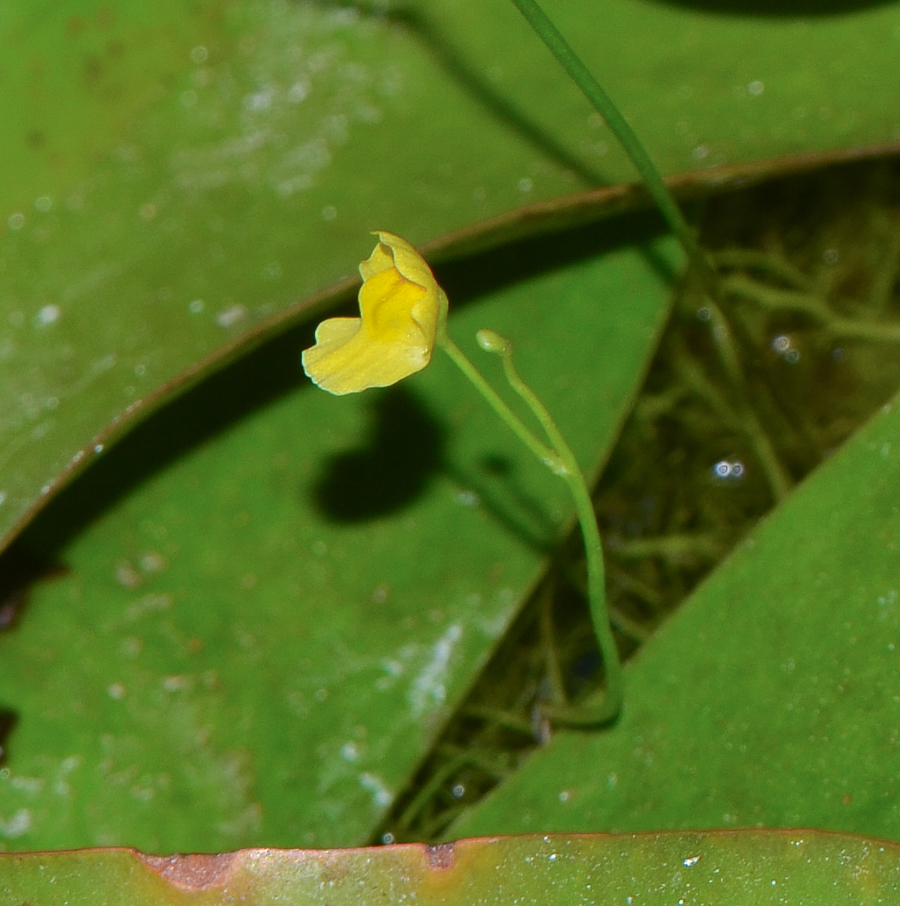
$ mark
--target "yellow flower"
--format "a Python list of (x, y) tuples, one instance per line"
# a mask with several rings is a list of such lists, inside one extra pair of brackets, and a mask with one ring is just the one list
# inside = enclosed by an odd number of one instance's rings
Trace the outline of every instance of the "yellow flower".
[(407, 241), (391, 233), (378, 231), (379, 242), (370, 257), (361, 263), (359, 269), (364, 281), (359, 293), (360, 318), (332, 318), (321, 323), (315, 333), (316, 345), (301, 353), (304, 372), (321, 388), (338, 395), (391, 385), (423, 368), (429, 363), (438, 332), (446, 318), (447, 300), (424, 259)]

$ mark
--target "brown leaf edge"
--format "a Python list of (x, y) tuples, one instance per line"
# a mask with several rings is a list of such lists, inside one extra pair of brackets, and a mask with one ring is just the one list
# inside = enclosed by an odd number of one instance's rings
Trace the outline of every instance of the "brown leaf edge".
[[(58, 902), (80, 903), (86, 880), (92, 896), (101, 892), (105, 883), (119, 896), (133, 896), (133, 904), (194, 902), (193, 896), (204, 893), (203, 902), (255, 902), (260, 895), (294, 896), (340, 902), (368, 901), (388, 891), (395, 902), (407, 896), (423, 903), (469, 902), (474, 892), (528, 893), (535, 876), (541, 886), (603, 881), (606, 887), (623, 883), (618, 873), (629, 882), (677, 887), (727, 883), (738, 889), (773, 885), (772, 896), (796, 895), (797, 885), (824, 884), (839, 898), (853, 893), (853, 902), (888, 902), (883, 895), (900, 890), (900, 844), (875, 838), (810, 829), (732, 829), (697, 831), (670, 831), (630, 834), (556, 834), (476, 838), (438, 845), (410, 844), (350, 849), (248, 849), (219, 854), (148, 855), (128, 848), (100, 848), (58, 852), (0, 853), (0, 888), (22, 897), (49, 886)], [(545, 860), (547, 872), (536, 875)]]

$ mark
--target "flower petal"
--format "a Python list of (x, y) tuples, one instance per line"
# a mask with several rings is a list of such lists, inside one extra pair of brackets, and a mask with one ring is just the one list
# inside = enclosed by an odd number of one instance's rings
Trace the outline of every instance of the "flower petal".
[(422, 369), (429, 363), (441, 319), (446, 316), (447, 298), (436, 282), (428, 265), (408, 242), (390, 233), (378, 232), (379, 242), (372, 255), (359, 265), (364, 281), (359, 294), (361, 319), (336, 318), (322, 322), (316, 332), (316, 345), (302, 354), (304, 371), (320, 387), (339, 395), (392, 384)]
[(373, 274), (391, 268), (396, 268), (402, 276), (424, 288), (437, 287), (432, 271), (424, 259), (412, 245), (400, 236), (384, 231), (375, 231), (374, 235), (379, 237), (379, 242), (369, 259), (360, 264), (360, 273), (366, 281)]

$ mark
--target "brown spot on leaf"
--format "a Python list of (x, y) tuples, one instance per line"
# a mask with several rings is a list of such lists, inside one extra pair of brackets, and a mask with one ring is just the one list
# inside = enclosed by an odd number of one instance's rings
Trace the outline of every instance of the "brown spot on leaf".
[(95, 54), (86, 55), (82, 65), (83, 76), (86, 82), (97, 82), (104, 74), (104, 67), (102, 62)]
[(16, 623), (27, 596), (27, 589), (17, 589), (0, 602), (0, 630), (12, 628)]
[(173, 855), (169, 856), (154, 856), (137, 853), (137, 857), (172, 885), (181, 888), (195, 890), (223, 887), (230, 879), (233, 869), (233, 863), (238, 853)]
[(435, 870), (446, 870), (454, 867), (455, 863), (455, 843), (451, 843), (441, 844), (425, 847), (425, 855), (429, 868)]
[(115, 21), (115, 15), (112, 9), (108, 7), (104, 7), (99, 10), (96, 15), (95, 20), (96, 25), (101, 29), (108, 29), (112, 27)]

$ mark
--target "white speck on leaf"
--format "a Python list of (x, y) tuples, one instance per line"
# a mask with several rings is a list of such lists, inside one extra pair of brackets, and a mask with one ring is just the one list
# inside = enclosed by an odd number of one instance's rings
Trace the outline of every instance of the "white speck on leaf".
[(409, 699), (414, 715), (419, 716), (431, 705), (443, 703), (446, 693), (445, 683), (447, 668), (455, 645), (461, 639), (463, 632), (461, 624), (455, 623), (447, 628), (431, 649), (431, 656), (425, 666), (414, 679), (409, 695)]
[(364, 772), (359, 775), (360, 786), (372, 793), (375, 805), (382, 807), (389, 805), (393, 799), (392, 795), (385, 785), (381, 778), (370, 772)]

